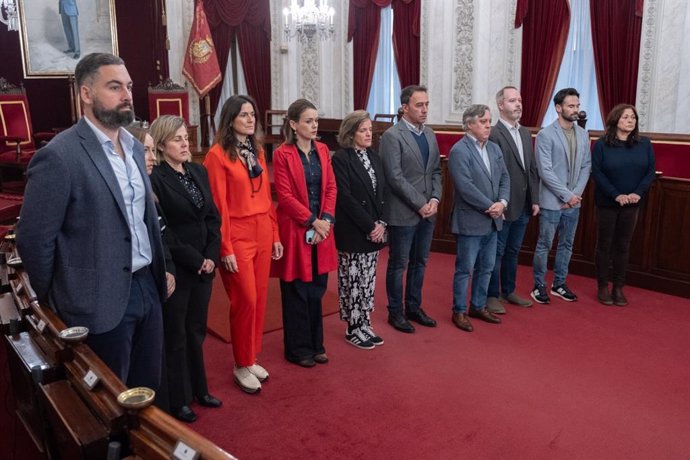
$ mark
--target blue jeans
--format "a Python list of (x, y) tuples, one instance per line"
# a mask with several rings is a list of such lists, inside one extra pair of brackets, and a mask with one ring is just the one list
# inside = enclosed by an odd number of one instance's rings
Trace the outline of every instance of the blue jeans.
[(519, 253), (532, 210), (526, 207), (522, 214), (515, 221), (504, 221), (502, 229), (497, 235), (497, 240), (496, 259), (488, 289), (488, 297), (499, 297), (499, 294), (505, 297), (515, 291), (516, 287), (516, 279)]
[(545, 285), (545, 276), (547, 269), (547, 259), (556, 231), (559, 235), (557, 249), (553, 271), (554, 275), (553, 286), (558, 286), (565, 283), (568, 272), (568, 268), (573, 248), (573, 243), (578, 223), (580, 208), (568, 208), (561, 210), (550, 210), (544, 209), (540, 211), (539, 234), (533, 258), (533, 270), (535, 285), (541, 286)]
[(456, 259), (453, 286), (453, 313), (467, 313), (467, 292), (470, 276), (472, 277), (472, 291), (470, 301), (470, 307), (474, 310), (482, 310), (486, 307), (487, 289), (496, 258), (497, 232), (493, 229), (489, 234), (478, 236), (456, 235)]
[(425, 270), (433, 235), (434, 222), (425, 219), (413, 226), (389, 226), (389, 257), (386, 275), (386, 287), (389, 313), (395, 315), (403, 314), (403, 274), (407, 268), (406, 284), (404, 296), (406, 312), (415, 312), (420, 308), (422, 301), (422, 288)]

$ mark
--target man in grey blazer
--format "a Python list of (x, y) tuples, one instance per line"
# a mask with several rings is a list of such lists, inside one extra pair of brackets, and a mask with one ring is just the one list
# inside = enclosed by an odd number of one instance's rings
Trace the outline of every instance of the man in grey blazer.
[(559, 234), (557, 251), (554, 266), (554, 278), (550, 293), (570, 302), (576, 301), (577, 297), (567, 286), (566, 279), (575, 236), (583, 193), (588, 181), (591, 169), (590, 146), (588, 133), (576, 123), (580, 107), (579, 94), (574, 88), (566, 88), (558, 91), (553, 99), (558, 117), (556, 121), (539, 132), (535, 142), (537, 166), (541, 182), (539, 192), (540, 216), (539, 235), (533, 258), (533, 270), (535, 285), (531, 295), (534, 300), (543, 304), (550, 302), (545, 280), (548, 254), (557, 230)]
[[(422, 308), (422, 288), (425, 269), (430, 249), (438, 206), (442, 192), (439, 148), (433, 131), (425, 126), (429, 102), (426, 88), (422, 86), (408, 86), (401, 91), (402, 118), (398, 123), (387, 130), (381, 138), (380, 153), (389, 190), (385, 200), (389, 205), (389, 257), (386, 276), (386, 285), (389, 313), (388, 322), (397, 330), (411, 334), (415, 330), (408, 319), (428, 327), (436, 327), (436, 321), (429, 317)], [(403, 274), (407, 268), (407, 278), (404, 296), (404, 316), (403, 311)]]
[(17, 231), (17, 245), (34, 290), (43, 306), (52, 308), (67, 326), (85, 326), (89, 328), (87, 343), (127, 386), (146, 386), (156, 390), (160, 383), (162, 355), (162, 327), (161, 300), (166, 294), (166, 277), (160, 231), (150, 183), (145, 168), (143, 147), (123, 127), (131, 123), (134, 117), (131, 88), (132, 82), (123, 61), (119, 57), (104, 53), (86, 55), (76, 66), (75, 75), (85, 116), (75, 125), (59, 134), (33, 157), (28, 169), (28, 181)]
[[(497, 325), (501, 320), (486, 309), (487, 289), (496, 258), (497, 232), (502, 229), (504, 212), (509, 205), (510, 179), (500, 148), (489, 140), (491, 128), (491, 114), (488, 106), (477, 104), (469, 107), (463, 114), (463, 122), (466, 132), (463, 138), (454, 145), (450, 152), (448, 165), (455, 191), (455, 200), (451, 223), (452, 232), (456, 235), (457, 248), (453, 290), (452, 322), (459, 328), (467, 332), (473, 331), (468, 315)], [(467, 305), (467, 295), (470, 276), (473, 280), (469, 312)]]
[(519, 91), (514, 86), (506, 86), (496, 93), (496, 101), (499, 111), (499, 121), (492, 127), (489, 139), (498, 145), (501, 149), (504, 161), (510, 177), (510, 206), (505, 210), (502, 230), (498, 232), (497, 241), (496, 261), (488, 288), (487, 309), (493, 313), (505, 314), (505, 309), (499, 299), (501, 298), (512, 304), (530, 308), (532, 302), (519, 296), (516, 292), (516, 279), (519, 253), (530, 217), (539, 214), (538, 195), (538, 177), (530, 131), (519, 124), (522, 112), (522, 99)]

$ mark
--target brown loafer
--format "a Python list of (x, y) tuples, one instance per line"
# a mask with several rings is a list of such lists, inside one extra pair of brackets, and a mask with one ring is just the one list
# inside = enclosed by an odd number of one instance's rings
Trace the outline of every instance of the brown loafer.
[(501, 324), (501, 319), (497, 317), (485, 309), (480, 310), (470, 309), (468, 315), (473, 318), (476, 318), (489, 323), (496, 324)]
[(458, 313), (452, 312), (452, 321), (455, 326), (464, 331), (469, 332), (473, 332), (473, 327), (466, 314), (462, 313)]

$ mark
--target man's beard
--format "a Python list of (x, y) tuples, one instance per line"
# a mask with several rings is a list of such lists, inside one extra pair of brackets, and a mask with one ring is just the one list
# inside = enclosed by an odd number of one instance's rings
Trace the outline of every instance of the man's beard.
[[(121, 104), (117, 107), (111, 110), (103, 108), (101, 104), (97, 101), (94, 101), (93, 109), (94, 117), (103, 125), (108, 128), (113, 129), (130, 125), (134, 120), (134, 113), (132, 104), (126, 103)], [(129, 108), (129, 110), (120, 110), (125, 108)]]

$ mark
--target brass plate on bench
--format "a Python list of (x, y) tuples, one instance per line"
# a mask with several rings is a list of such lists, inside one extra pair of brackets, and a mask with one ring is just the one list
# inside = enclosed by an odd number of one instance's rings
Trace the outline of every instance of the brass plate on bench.
[(148, 406), (153, 402), (155, 395), (155, 391), (146, 387), (137, 387), (125, 391), (119, 394), (117, 398), (118, 403), (123, 407), (127, 409), (142, 409)]
[(84, 341), (87, 337), (90, 330), (86, 327), (76, 327), (72, 327), (61, 330), (59, 334), (60, 339), (65, 342), (72, 343), (78, 343)]

